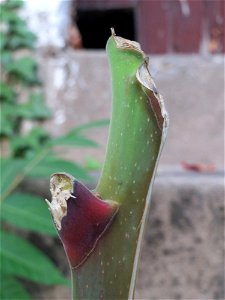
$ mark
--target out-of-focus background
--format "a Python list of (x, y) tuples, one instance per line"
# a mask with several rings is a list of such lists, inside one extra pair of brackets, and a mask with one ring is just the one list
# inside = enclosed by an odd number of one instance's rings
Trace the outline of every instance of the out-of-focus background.
[[(69, 277), (69, 269), (60, 243), (55, 235), (47, 209), (40, 197), (49, 197), (48, 186), (48, 176), (55, 171), (69, 171), (93, 187), (97, 179), (104, 159), (111, 105), (111, 86), (107, 58), (104, 48), (110, 33), (110, 27), (115, 27), (116, 34), (139, 42), (145, 52), (150, 55), (149, 67), (158, 88), (165, 100), (170, 117), (170, 128), (166, 144), (161, 158), (153, 191), (150, 215), (143, 245), (135, 299), (224, 299), (224, 130), (224, 18), (224, 0), (104, 0), (90, 0), (62, 1), (58, 0), (20, 1), (1, 1), (1, 61), (2, 69), (0, 97), (1, 101), (1, 150), (3, 159), (1, 168), (3, 205), (1, 215), (4, 232), (2, 241), (3, 249), (2, 272), (4, 290), (12, 286), (21, 299), (70, 299), (70, 292), (63, 277)], [(22, 261), (13, 260), (12, 256), (23, 255), (27, 250), (30, 254), (30, 259), (38, 261), (40, 266), (48, 263), (49, 273), (54, 273), (55, 278), (45, 278), (46, 267), (41, 271), (31, 264), (31, 268), (26, 267), (26, 256)], [(1, 299), (16, 299), (11, 288), (3, 294)], [(87, 124), (88, 129), (79, 129), (78, 125)], [(60, 270), (55, 270), (51, 262)], [(94, 179), (90, 180), (89, 172)], [(15, 244), (19, 246), (12, 249)]]

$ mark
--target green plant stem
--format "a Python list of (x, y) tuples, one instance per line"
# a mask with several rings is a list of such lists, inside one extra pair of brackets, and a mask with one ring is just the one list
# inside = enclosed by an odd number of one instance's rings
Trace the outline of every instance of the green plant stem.
[[(117, 47), (114, 36), (108, 40), (107, 48), (112, 76), (113, 100), (112, 116), (106, 158), (101, 177), (95, 191), (103, 199), (109, 199), (120, 203), (119, 212), (112, 224), (93, 252), (87, 260), (80, 268), (72, 270), (73, 282), (73, 299), (133, 299), (137, 263), (140, 250), (140, 245), (150, 200), (150, 193), (156, 167), (164, 140), (165, 132), (167, 125), (166, 115), (154, 110), (155, 100), (161, 105), (162, 98), (157, 99), (151, 88), (146, 91), (146, 86), (138, 81), (136, 74), (141, 65), (145, 63), (142, 52), (132, 47)], [(163, 121), (163, 129), (159, 125), (161, 117)]]

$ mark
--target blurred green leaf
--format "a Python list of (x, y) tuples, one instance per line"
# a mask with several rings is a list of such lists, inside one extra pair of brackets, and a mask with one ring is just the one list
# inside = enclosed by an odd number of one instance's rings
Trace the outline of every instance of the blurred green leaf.
[(107, 126), (110, 124), (110, 120), (108, 119), (101, 119), (103, 120), (98, 120), (87, 123), (75, 128), (71, 132), (75, 133), (79, 131), (84, 130), (95, 128)]
[(29, 295), (22, 285), (14, 278), (6, 275), (5, 274), (1, 274), (0, 278), (1, 282), (0, 297), (1, 300), (29, 300), (31, 299)]
[(102, 164), (98, 162), (95, 158), (91, 157), (87, 157), (86, 159), (85, 168), (90, 171), (99, 170), (102, 166)]
[(15, 105), (14, 105), (10, 103), (1, 103), (0, 107), (1, 111), (0, 120), (0, 136), (6, 136), (8, 137), (13, 135), (15, 128), (16, 124), (15, 111)]
[(0, 33), (0, 50), (4, 49), (5, 45), (6, 47), (7, 42), (6, 35), (1, 32)]
[(20, 228), (30, 230), (38, 233), (47, 234), (52, 236), (56, 236), (57, 234), (45, 202), (41, 197), (36, 196), (28, 194), (20, 193), (14, 193), (2, 202), (0, 214), (2, 219), (7, 222)]
[[(8, 5), (5, 1), (5, 3), (1, 3), (0, 7), (1, 13), (1, 22), (13, 22), (19, 19), (20, 19), (16, 13), (12, 10), (10, 10), (9, 3)], [(15, 1), (11, 1), (9, 2), (13, 2)]]
[(12, 10), (13, 9), (17, 9), (22, 7), (24, 2), (23, 0), (7, 0), (3, 2), (2, 2), (0, 6), (1, 8), (4, 7), (6, 9)]
[(6, 158), (1, 160), (1, 175), (0, 186), (1, 196), (2, 200), (9, 196), (12, 191), (16, 188), (33, 169), (40, 161), (44, 159), (44, 158), (47, 154), (49, 150), (47, 148), (43, 148), (38, 152), (33, 155), (32, 156), (21, 159), (17, 159), (10, 157), (11, 158)]
[(23, 159), (13, 159), (7, 158), (9, 159), (2, 159), (1, 162), (1, 166), (0, 170), (1, 172), (0, 189), (1, 195), (3, 195), (13, 182), (18, 175), (19, 174), (21, 174), (25, 168), (26, 164), (27, 166), (27, 161)]
[[(16, 95), (16, 94), (12, 88), (8, 85), (5, 83), (1, 81), (0, 84), (0, 101), (12, 103), (15, 103)], [(14, 108), (15, 110), (15, 105)]]
[(28, 30), (26, 22), (22, 20), (20, 20), (20, 21), (13, 25), (11, 29), (11, 33), (15, 34), (15, 36), (26, 37), (30, 37), (35, 39), (36, 38), (35, 34), (34, 34)]
[(87, 123), (73, 129), (66, 134), (56, 138), (52, 139), (52, 145), (67, 146), (90, 147), (98, 147), (98, 144), (94, 141), (80, 134), (81, 130), (87, 130), (92, 128), (96, 128), (109, 125), (109, 120), (104, 119), (102, 120), (95, 121), (88, 123)]
[[(29, 119), (43, 120), (49, 118), (51, 115), (50, 111), (45, 104), (42, 94), (32, 94), (28, 103), (20, 104), (16, 104), (8, 102), (1, 103), (1, 118), (0, 135), (5, 136), (11, 136), (15, 131), (18, 119), (18, 117), (21, 117)], [(5, 87), (3, 86), (2, 92), (6, 94), (1, 95), (2, 97), (12, 97), (14, 91), (10, 90), (4, 90)], [(39, 138), (40, 136), (32, 132), (32, 134), (27, 137), (30, 141), (31, 139), (34, 141), (34, 138)], [(32, 135), (34, 135), (33, 139)], [(23, 139), (23, 137), (20, 138)]]
[(87, 123), (82, 125), (71, 130), (70, 132), (63, 136), (58, 137), (54, 139), (52, 139), (52, 145), (70, 146), (89, 147), (98, 147), (98, 144), (94, 141), (88, 138), (87, 138), (80, 134), (80, 131), (109, 125), (109, 120), (105, 119), (100, 120)]
[(23, 58), (18, 58), (18, 59), (11, 62), (10, 64), (6, 65), (5, 66), (6, 71), (13, 75), (17, 77), (17, 79), (20, 79), (26, 83), (32, 84), (37, 82), (38, 78), (37, 77), (36, 70), (37, 72), (37, 64), (34, 59), (33, 59), (30, 57), (21, 57)]
[(83, 180), (89, 180), (91, 179), (87, 172), (81, 167), (75, 163), (70, 161), (57, 158), (53, 156), (51, 157), (47, 156), (49, 157), (44, 158), (36, 167), (32, 169), (29, 175), (35, 177), (48, 177), (52, 175), (54, 173), (61, 172), (63, 169), (63, 172), (69, 173), (71, 174), (78, 179)]
[(35, 94), (31, 94), (27, 103), (20, 104), (17, 109), (16, 114), (21, 117), (29, 119), (36, 119), (41, 120), (46, 119), (51, 117), (51, 113), (44, 101), (44, 99), (43, 94), (37, 93)]
[(32, 152), (32, 153), (36, 152), (43, 147), (48, 140), (49, 136), (45, 130), (39, 127), (33, 127), (27, 135), (21, 136), (23, 135), (17, 135), (11, 139), (10, 144), (12, 152), (15, 157), (27, 156), (27, 154)]
[(21, 238), (11, 233), (1, 231), (1, 246), (0, 250), (1, 256), (1, 265), (2, 271), (6, 274), (17, 276), (23, 278), (47, 285), (56, 284), (68, 284), (68, 280), (63, 277), (59, 272), (52, 262), (40, 251), (29, 243)]
[(51, 144), (53, 145), (66, 146), (70, 146), (89, 147), (98, 147), (98, 144), (94, 141), (76, 133), (73, 132), (75, 131), (72, 131), (67, 134), (63, 136), (61, 136), (57, 138), (52, 139)]
[(1, 61), (0, 59), (1, 64), (4, 68), (6, 71), (8, 67), (12, 62), (13, 64), (13, 58), (11, 52), (7, 51), (2, 51), (1, 54)]
[(25, 22), (22, 20), (18, 21), (18, 20), (12, 24), (10, 24), (9, 28), (9, 32), (7, 36), (7, 47), (13, 50), (24, 47), (25, 48), (31, 48), (32, 50), (35, 40), (36, 42), (36, 35), (31, 32), (28, 30), (26, 22)]
[(26, 35), (24, 36), (22, 36), (14, 35), (9, 38), (7, 43), (7, 47), (9, 47), (13, 50), (15, 50), (21, 48), (28, 48), (32, 49), (35, 41), (36, 39), (36, 37), (32, 34), (27, 31)]

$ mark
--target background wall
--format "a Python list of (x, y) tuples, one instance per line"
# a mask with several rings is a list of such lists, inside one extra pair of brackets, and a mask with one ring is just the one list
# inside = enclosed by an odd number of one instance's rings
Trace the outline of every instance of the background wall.
[[(170, 116), (170, 130), (162, 157), (153, 192), (149, 223), (145, 235), (136, 295), (137, 299), (224, 299), (224, 253), (223, 249), (224, 203), (223, 174), (224, 164), (224, 102), (224, 31), (224, 1), (191, 0), (155, 1), (96, 1), (76, 0), (77, 14), (75, 18), (79, 25), (79, 11), (129, 8), (133, 9), (135, 34), (146, 52), (153, 54), (150, 59), (150, 69), (158, 87), (165, 99)], [(53, 0), (45, 4), (30, 10), (31, 1), (27, 1), (27, 7), (23, 13), (29, 17), (31, 24), (40, 37), (36, 55), (40, 64), (40, 73), (43, 79), (47, 104), (55, 111), (53, 118), (44, 125), (55, 137), (79, 124), (102, 118), (110, 118), (111, 92), (109, 73), (106, 55), (102, 50), (77, 50), (65, 48), (68, 36), (65, 30), (70, 22), (69, 14), (75, 14), (65, 6), (69, 1), (60, 1), (52, 10)], [(87, 156), (91, 155), (103, 163), (107, 134), (107, 128), (89, 131), (89, 135), (100, 143), (101, 147), (95, 150), (71, 150), (67, 152), (59, 148), (61, 155), (84, 163)], [(69, 299), (70, 291), (58, 287), (51, 289), (36, 290), (37, 299)], [(52, 241), (47, 241), (51, 246), (51, 252), (66, 269), (67, 265), (61, 247)], [(194, 164), (214, 167), (205, 172), (194, 172), (183, 168), (181, 162)], [(92, 39), (100, 33), (90, 28)], [(48, 194), (48, 185), (39, 189)], [(120, 28), (115, 30), (120, 34)], [(58, 18), (59, 13), (62, 19)]]
[[(224, 0), (219, 0), (215, 1), (209, 0), (174, 0), (170, 1), (164, 0), (108, 0), (104, 1), (100, 0), (76, 0), (76, 6), (78, 10), (91, 10), (89, 9), (102, 10), (130, 8), (133, 9), (134, 17), (135, 37), (141, 44), (144, 50), (149, 53), (158, 53), (162, 54), (169, 53), (194, 53), (199, 52), (224, 53)], [(116, 23), (110, 25), (116, 27)], [(119, 32), (120, 28), (118, 28), (118, 34), (123, 34)], [(124, 23), (127, 23), (125, 18)], [(79, 18), (79, 12), (77, 17)]]
[[(59, 47), (63, 47), (68, 36), (68, 31), (67, 29), (71, 22), (75, 24), (81, 22), (81, 18), (88, 28), (82, 25), (81, 34), (87, 31), (89, 32), (89, 39), (93, 40), (102, 35), (104, 36), (103, 46), (106, 41), (110, 27), (115, 27), (117, 33), (129, 37), (130, 29), (125, 27), (129, 20), (129, 26), (133, 28), (134, 39), (140, 42), (145, 52), (153, 54), (178, 53), (199, 53), (203, 54), (212, 53), (224, 53), (225, 49), (224, 32), (224, 22), (225, 4), (223, 0), (114, 0), (95, 0), (47, 1), (41, 0), (37, 2), (26, 1), (26, 6), (23, 13), (29, 21), (31, 28), (39, 35), (39, 46), (47, 46), (51, 45)], [(129, 9), (132, 16), (132, 20), (128, 19), (125, 12), (121, 21), (119, 17), (119, 13), (125, 9)], [(113, 19), (103, 17), (112, 10), (117, 13)], [(86, 12), (86, 20), (84, 15)]]

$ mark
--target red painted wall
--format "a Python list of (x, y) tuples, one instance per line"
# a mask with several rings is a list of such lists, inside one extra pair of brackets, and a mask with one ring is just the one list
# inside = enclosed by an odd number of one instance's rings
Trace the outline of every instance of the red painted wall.
[(202, 50), (212, 53), (225, 53), (224, 29), (225, 0), (103, 0), (76, 0), (77, 7), (85, 9), (91, 8), (102, 9), (133, 7), (135, 14), (135, 19), (137, 35), (137, 40), (141, 43), (144, 50), (149, 53), (196, 53)]

